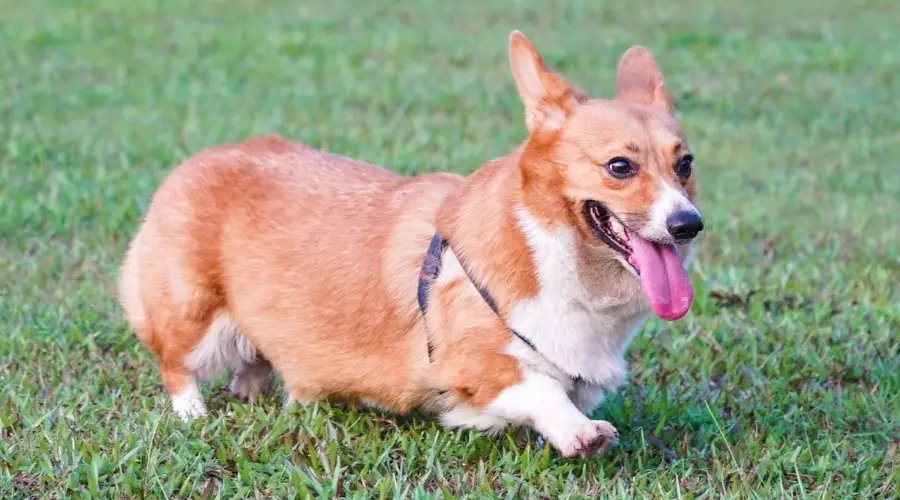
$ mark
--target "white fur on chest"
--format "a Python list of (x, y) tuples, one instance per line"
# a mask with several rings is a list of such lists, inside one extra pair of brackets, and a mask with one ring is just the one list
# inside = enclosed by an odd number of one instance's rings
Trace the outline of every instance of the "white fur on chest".
[[(519, 302), (512, 310), (508, 320), (510, 326), (530, 339), (543, 357), (572, 376), (579, 376), (589, 384), (611, 390), (621, 384), (626, 374), (624, 352), (634, 335), (650, 315), (636, 282), (626, 288), (639, 291), (622, 297), (605, 296), (601, 293), (592, 292), (585, 285), (585, 278), (579, 275), (579, 257), (575, 236), (571, 230), (561, 225), (551, 230), (541, 227), (528, 212), (520, 208), (517, 212), (521, 228), (532, 251), (539, 284), (539, 293), (536, 297)], [(517, 356), (527, 355), (527, 351), (516, 349)], [(624, 279), (634, 279), (627, 275)]]

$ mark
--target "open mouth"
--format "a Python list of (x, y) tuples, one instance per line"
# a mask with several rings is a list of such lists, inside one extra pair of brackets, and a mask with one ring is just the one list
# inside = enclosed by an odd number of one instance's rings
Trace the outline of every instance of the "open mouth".
[(591, 200), (584, 202), (583, 213), (593, 234), (611, 248), (621, 255), (621, 260), (632, 268), (640, 279), (642, 288), (654, 312), (664, 320), (675, 320), (684, 316), (690, 308), (693, 297), (693, 289), (675, 245), (660, 243), (648, 240), (627, 228), (604, 204)]
[(615, 251), (619, 252), (639, 275), (640, 269), (632, 259), (633, 251), (630, 244), (631, 236), (625, 225), (618, 220), (608, 208), (600, 202), (589, 200), (584, 203), (583, 211), (588, 224), (595, 236)]

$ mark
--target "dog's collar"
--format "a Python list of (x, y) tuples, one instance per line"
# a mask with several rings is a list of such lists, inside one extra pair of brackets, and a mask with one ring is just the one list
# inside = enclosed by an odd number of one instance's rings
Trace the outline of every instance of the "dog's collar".
[[(430, 244), (420, 273), (417, 296), (420, 309), (424, 317), (427, 312), (432, 284), (441, 271), (443, 251), (448, 247), (453, 251), (452, 247), (447, 239), (441, 236), (439, 232), (435, 232)], [(537, 354), (542, 356), (553, 365), (550, 360), (543, 356), (532, 341), (508, 325), (501, 314), (496, 302), (485, 286), (475, 279), (460, 254), (454, 251), (457, 260), (468, 278), (478, 291), (484, 301), (514, 335)], [(430, 334), (427, 338), (427, 349), (429, 360), (431, 361), (434, 348)], [(582, 378), (570, 376), (575, 382)], [(561, 373), (567, 373), (561, 369)], [(426, 334), (428, 329), (426, 324)]]

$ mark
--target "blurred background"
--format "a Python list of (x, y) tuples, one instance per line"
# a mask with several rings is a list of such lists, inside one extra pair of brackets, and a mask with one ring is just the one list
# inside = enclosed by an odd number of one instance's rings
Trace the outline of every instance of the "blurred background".
[[(900, 112), (900, 4), (889, 0), (716, 2), (711, 0), (592, 1), (267, 1), (0, 1), (0, 380), (0, 493), (9, 498), (56, 492), (119, 496), (221, 496), (348, 495), (372, 490), (387, 495), (695, 495), (900, 495), (900, 369), (898, 282), (900, 275)], [(505, 44), (511, 29), (522, 29), (551, 65), (595, 97), (612, 97), (617, 58), (634, 43), (649, 47), (661, 66), (692, 148), (706, 226), (693, 276), (697, 298), (688, 318), (672, 325), (651, 321), (629, 351), (632, 373), (628, 386), (599, 412), (622, 432), (620, 446), (587, 462), (562, 460), (517, 434), (492, 439), (476, 433), (440, 431), (427, 419), (403, 419), (323, 405), (282, 416), (277, 401), (251, 407), (231, 403), (216, 384), (208, 401), (219, 417), (187, 426), (171, 419), (153, 360), (131, 334), (112, 295), (117, 267), (156, 186), (177, 162), (207, 146), (271, 132), (410, 174), (446, 170), (468, 173), (525, 139), (523, 113), (508, 67)]]

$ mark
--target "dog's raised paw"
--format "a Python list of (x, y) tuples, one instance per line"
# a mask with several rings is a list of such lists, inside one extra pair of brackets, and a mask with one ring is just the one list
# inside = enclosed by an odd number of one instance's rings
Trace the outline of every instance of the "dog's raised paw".
[(564, 456), (569, 457), (585, 457), (592, 453), (600, 451), (616, 441), (618, 433), (615, 427), (607, 421), (599, 420), (592, 420), (584, 423), (581, 426), (575, 433), (571, 441), (561, 451)]

